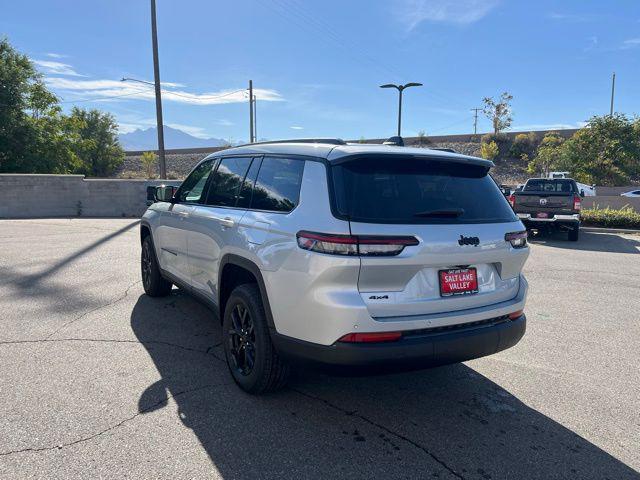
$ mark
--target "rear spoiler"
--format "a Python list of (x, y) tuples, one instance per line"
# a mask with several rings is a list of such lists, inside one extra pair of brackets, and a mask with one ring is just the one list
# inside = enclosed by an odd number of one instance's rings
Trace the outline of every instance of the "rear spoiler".
[(425, 150), (426, 154), (401, 153), (401, 151), (395, 151), (391, 150), (387, 152), (361, 153), (344, 156), (330, 161), (332, 165), (338, 165), (364, 158), (381, 157), (385, 157), (390, 156), (397, 157), (399, 161), (410, 159), (418, 159), (438, 161), (480, 166), (485, 168), (487, 173), (495, 165), (492, 161), (470, 156), (449, 154), (448, 152), (439, 152), (432, 150)]

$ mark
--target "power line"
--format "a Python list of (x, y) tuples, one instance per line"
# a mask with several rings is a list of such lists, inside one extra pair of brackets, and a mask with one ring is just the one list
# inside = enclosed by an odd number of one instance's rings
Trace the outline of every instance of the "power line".
[(431, 130), (431, 133), (438, 132), (445, 130), (454, 126), (456, 126), (467, 122), (473, 118), (474, 117), (468, 117), (463, 120), (459, 121), (458, 121), (449, 125), (445, 126), (435, 130)]
[(110, 99), (123, 97), (136, 95), (144, 92), (148, 92), (148, 90), (139, 90), (139, 91), (116, 95), (110, 96), (105, 96), (93, 98), (82, 99), (74, 100), (60, 101), (61, 104), (74, 103), (90, 102)]
[(247, 89), (239, 89), (237, 90), (218, 95), (204, 95), (192, 94), (193, 96), (182, 94), (168, 90), (163, 91), (165, 94), (174, 95), (176, 96), (193, 100), (216, 99), (222, 98), (241, 92), (243, 92)]
[[(395, 78), (399, 79), (403, 76), (398, 73), (400, 69), (393, 65), (389, 65), (389, 58), (380, 59), (376, 59), (365, 50), (352, 42), (347, 41), (337, 33), (318, 17), (305, 11), (302, 5), (294, 0), (270, 0), (271, 4), (276, 7), (275, 12), (290, 23), (294, 24), (298, 27), (304, 29), (305, 25), (313, 27), (316, 31), (321, 33), (321, 39), (325, 40), (329, 39), (342, 48), (353, 58), (360, 63), (364, 65), (363, 59), (385, 74), (390, 74)], [(463, 103), (459, 100), (439, 93), (429, 88), (425, 90), (425, 93), (443, 104), (449, 105), (456, 104), (463, 107)], [(268, 7), (260, 0), (267, 9)], [(302, 23), (296, 20), (302, 20)], [(359, 54), (353, 54), (354, 51)]]
[[(58, 103), (64, 104), (73, 103), (92, 102), (137, 95), (141, 93), (145, 93), (150, 92), (150, 89), (145, 89), (118, 95), (89, 98), (74, 100), (61, 101)], [(240, 89), (220, 95), (211, 96), (207, 95), (200, 95), (193, 97), (164, 89), (164, 93), (181, 97), (193, 100), (208, 99), (216, 99), (226, 97), (240, 92), (244, 92), (246, 89)]]

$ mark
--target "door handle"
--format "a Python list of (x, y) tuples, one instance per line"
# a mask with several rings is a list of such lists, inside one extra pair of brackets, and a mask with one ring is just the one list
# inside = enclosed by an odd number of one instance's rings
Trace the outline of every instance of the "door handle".
[(229, 217), (225, 217), (225, 218), (219, 220), (220, 224), (224, 227), (228, 227), (226, 228), (232, 227), (236, 224), (235, 223), (233, 219)]

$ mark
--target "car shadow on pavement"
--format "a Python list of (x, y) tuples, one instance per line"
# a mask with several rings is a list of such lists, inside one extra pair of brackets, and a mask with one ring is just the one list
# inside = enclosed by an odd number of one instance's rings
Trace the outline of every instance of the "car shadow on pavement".
[(556, 248), (600, 252), (640, 254), (640, 236), (634, 237), (605, 233), (596, 233), (581, 231), (579, 240), (575, 242), (568, 241), (566, 233), (557, 232), (553, 233), (538, 233), (529, 237), (529, 242), (533, 244), (540, 244)]
[[(249, 396), (235, 387), (221, 357), (219, 320), (212, 312), (175, 288), (169, 297), (162, 299), (140, 296), (131, 314), (131, 326), (137, 338), (145, 347), (161, 378), (140, 394), (139, 412), (144, 414), (164, 408), (175, 401), (180, 420), (197, 438), (217, 471), (223, 478), (471, 478), (489, 479), (503, 478), (638, 478), (637, 472), (582, 437), (521, 401), (499, 385), (464, 364), (460, 364), (418, 372), (360, 378), (328, 377), (317, 373), (299, 374), (287, 390), (260, 397)], [(181, 465), (180, 452), (176, 452), (175, 466)]]

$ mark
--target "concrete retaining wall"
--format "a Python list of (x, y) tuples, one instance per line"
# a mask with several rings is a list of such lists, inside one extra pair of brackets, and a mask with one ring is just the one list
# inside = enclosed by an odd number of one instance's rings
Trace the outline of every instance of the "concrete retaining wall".
[(582, 207), (586, 209), (595, 207), (604, 208), (620, 209), (628, 205), (632, 207), (636, 212), (640, 213), (640, 198), (623, 197), (618, 195), (619, 196), (602, 196), (584, 197), (582, 203)]
[[(0, 218), (69, 217), (140, 217), (146, 209), (146, 186), (164, 183), (157, 180), (87, 179), (80, 175), (64, 175), (0, 174)], [(626, 205), (631, 206), (640, 213), (640, 198), (631, 198), (616, 196), (597, 196), (583, 198), (583, 208), (592, 208), (595, 204), (601, 208), (609, 207), (619, 209)]]
[(0, 174), (0, 218), (68, 217), (140, 217), (146, 209), (146, 186), (151, 185), (158, 185), (163, 182), (150, 180), (86, 179), (81, 175)]

